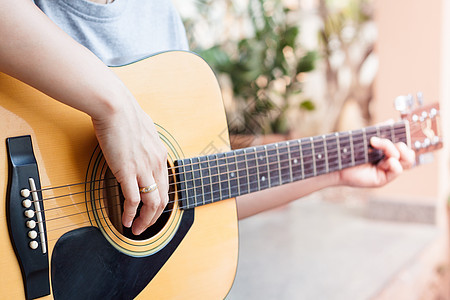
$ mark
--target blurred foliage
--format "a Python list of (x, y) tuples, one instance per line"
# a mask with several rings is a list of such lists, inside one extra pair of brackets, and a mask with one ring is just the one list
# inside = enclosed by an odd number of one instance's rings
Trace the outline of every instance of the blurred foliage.
[[(371, 118), (370, 109), (370, 103), (373, 97), (372, 87), (373, 79), (364, 81), (362, 75), (367, 62), (373, 57), (375, 37), (373, 21), (373, 0), (319, 0), (319, 14), (323, 22), (323, 26), (319, 33), (319, 37), (322, 60), (325, 66), (325, 74), (327, 81), (326, 98), (329, 104), (327, 113), (334, 122), (333, 130), (339, 130), (340, 113), (346, 104), (352, 101), (358, 104), (362, 118), (369, 124)], [(348, 78), (346, 84), (342, 84), (344, 76)], [(373, 69), (372, 76), (377, 72)]]
[[(299, 31), (298, 24), (289, 21), (288, 15), (291, 10), (284, 6), (280, 0), (249, 0), (247, 11), (253, 33), (234, 42), (235, 47), (230, 47), (229, 43), (222, 43), (203, 50), (196, 50), (213, 68), (218, 74), (227, 74), (231, 82), (234, 100), (240, 103), (229, 120), (229, 128), (232, 133), (252, 134), (259, 133), (289, 133), (289, 128), (286, 116), (287, 111), (292, 105), (290, 100), (291, 96), (301, 92), (301, 74), (313, 70), (318, 56), (316, 52), (305, 51), (299, 43), (298, 39)], [(314, 110), (315, 106), (310, 99), (301, 103), (298, 108), (308, 111)], [(199, 4), (204, 7), (212, 2), (203, 0)]]
[[(306, 12), (316, 17), (320, 24), (304, 30), (317, 30), (317, 40), (313, 42), (315, 51), (307, 51), (300, 41), (299, 19), (305, 11), (301, 11), (299, 2), (280, 0), (194, 0), (196, 14), (184, 19), (192, 50), (199, 53), (213, 68), (218, 76), (224, 91), (229, 126), (231, 133), (255, 134), (260, 133), (297, 133), (299, 123), (296, 118), (308, 119), (309, 125), (303, 126), (301, 130), (318, 130), (309, 134), (339, 130), (341, 114), (348, 103), (358, 103), (363, 120), (369, 121), (373, 79), (376, 69), (373, 64), (373, 51), (376, 34), (373, 23), (373, 0), (319, 0), (314, 3), (314, 8)], [(318, 69), (312, 86), (320, 86), (320, 90), (314, 91), (310, 100), (301, 92), (308, 72)], [(368, 74), (366, 66), (372, 68)]]

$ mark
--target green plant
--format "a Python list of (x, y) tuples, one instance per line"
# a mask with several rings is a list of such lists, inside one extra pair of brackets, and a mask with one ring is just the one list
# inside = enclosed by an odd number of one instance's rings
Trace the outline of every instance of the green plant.
[[(205, 60), (210, 63), (217, 73), (227, 74), (231, 83), (234, 100), (237, 104), (233, 114), (229, 113), (229, 126), (232, 133), (254, 134), (259, 133), (289, 133), (289, 127), (286, 116), (288, 109), (293, 106), (292, 96), (301, 92), (302, 86), (302, 74), (314, 70), (317, 54), (313, 51), (305, 51), (298, 42), (299, 29), (297, 24), (289, 20), (290, 9), (284, 6), (280, 0), (249, 0), (247, 11), (253, 33), (236, 41), (229, 41), (198, 51)], [(305, 100), (297, 107), (304, 110), (315, 110), (314, 103), (310, 100)], [(203, 1), (201, 5), (208, 5), (207, 1)]]

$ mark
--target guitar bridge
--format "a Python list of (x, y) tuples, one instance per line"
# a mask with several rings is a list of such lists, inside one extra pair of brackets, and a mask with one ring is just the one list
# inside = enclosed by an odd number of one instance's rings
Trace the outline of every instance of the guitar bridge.
[(44, 296), (50, 294), (49, 269), (45, 222), (45, 218), (37, 163), (33, 152), (31, 136), (11, 137), (6, 140), (8, 152), (9, 167), (8, 188), (6, 206), (8, 227), (12, 244), (16, 253), (17, 258), (21, 268), (26, 297), (28, 299), (32, 299)]

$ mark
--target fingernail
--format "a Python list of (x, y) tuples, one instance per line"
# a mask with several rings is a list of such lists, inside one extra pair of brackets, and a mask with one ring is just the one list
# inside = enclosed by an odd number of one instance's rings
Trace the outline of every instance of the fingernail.
[(370, 143), (372, 144), (374, 143), (377, 144), (382, 140), (378, 137), (374, 137), (376, 136), (372, 137), (371, 136)]
[(133, 230), (132, 231), (134, 235), (139, 235), (145, 230), (142, 228), (138, 228)]
[(127, 220), (129, 221), (125, 221), (124, 226), (128, 228), (130, 228), (132, 225), (132, 220)]

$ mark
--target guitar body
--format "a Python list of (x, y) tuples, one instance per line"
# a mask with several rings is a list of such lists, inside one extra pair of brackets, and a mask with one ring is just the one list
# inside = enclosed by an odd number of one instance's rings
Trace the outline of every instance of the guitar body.
[[(175, 208), (157, 233), (143, 240), (136, 240), (125, 237), (112, 226), (101, 205), (101, 195), (97, 200), (94, 192), (86, 194), (86, 187), (98, 188), (94, 185), (78, 184), (97, 179), (95, 172), (104, 172), (97, 166), (102, 164), (90, 119), (87, 115), (62, 104), (26, 85), (4, 74), (0, 74), (0, 128), (4, 139), (30, 135), (38, 168), (46, 221), (48, 258), (51, 293), (48, 297), (67, 299), (90, 295), (94, 298), (191, 299), (223, 299), (231, 287), (236, 270), (238, 250), (238, 233), (235, 200), (231, 199), (183, 211)], [(187, 52), (166, 52), (133, 64), (113, 69), (137, 99), (144, 110), (152, 117), (169, 152), (169, 161), (229, 150), (227, 125), (218, 84), (209, 66), (198, 56)], [(10, 236), (6, 200), (13, 191), (8, 188), (10, 172), (6, 142), (0, 149), (2, 179), (0, 183), (0, 268), (2, 272), (0, 288), (5, 299), (25, 299), (25, 294), (22, 271)]]

